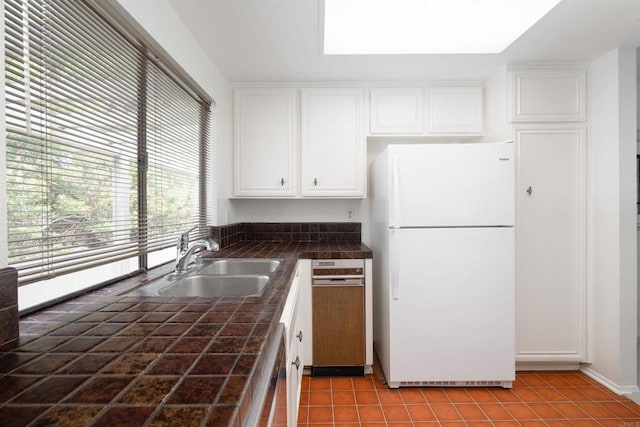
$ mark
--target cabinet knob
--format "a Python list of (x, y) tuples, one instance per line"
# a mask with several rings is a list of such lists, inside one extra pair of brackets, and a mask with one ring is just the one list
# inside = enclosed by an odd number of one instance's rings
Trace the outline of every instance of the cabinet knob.
[(300, 331), (299, 332), (296, 336), (299, 340), (301, 343), (303, 339), (303, 333), (304, 332)]
[(299, 357), (297, 356), (295, 361), (291, 364), (295, 366), (297, 370), (299, 370), (301, 362), (300, 361)]
[(531, 186), (529, 186), (526, 190), (526, 191), (529, 196), (531, 195), (533, 191)]
[(317, 182), (317, 178), (314, 178), (314, 182), (313, 180), (314, 186), (317, 186), (318, 180)]
[(281, 186), (284, 186), (285, 181), (284, 178), (281, 178), (280, 182)]

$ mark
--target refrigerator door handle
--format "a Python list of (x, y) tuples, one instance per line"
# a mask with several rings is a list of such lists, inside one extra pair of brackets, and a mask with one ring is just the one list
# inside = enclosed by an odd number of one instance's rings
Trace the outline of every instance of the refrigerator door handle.
[(396, 237), (397, 230), (391, 228), (390, 233), (390, 242), (389, 246), (390, 262), (390, 266), (391, 294), (393, 300), (399, 300), (399, 251), (397, 245), (397, 235)]
[(400, 223), (400, 193), (399, 170), (399, 161), (397, 157), (392, 157), (391, 172), (391, 207), (392, 211), (390, 217), (390, 227), (399, 227)]

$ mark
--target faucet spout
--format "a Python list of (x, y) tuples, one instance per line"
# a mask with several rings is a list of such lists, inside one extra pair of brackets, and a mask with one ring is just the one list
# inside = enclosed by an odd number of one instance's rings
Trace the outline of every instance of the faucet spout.
[(176, 273), (183, 273), (187, 271), (192, 259), (194, 255), (203, 251), (203, 250), (214, 251), (219, 251), (219, 244), (215, 241), (211, 239), (203, 239), (195, 242), (191, 245), (188, 248), (184, 253), (177, 258), (176, 263)]

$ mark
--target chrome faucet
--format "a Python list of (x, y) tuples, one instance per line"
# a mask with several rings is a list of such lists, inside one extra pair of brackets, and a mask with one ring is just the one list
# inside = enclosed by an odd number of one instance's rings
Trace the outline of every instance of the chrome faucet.
[(213, 251), (219, 251), (219, 244), (215, 241), (211, 239), (203, 239), (195, 242), (191, 245), (185, 251), (181, 251), (179, 247), (178, 251), (178, 255), (176, 261), (176, 273), (181, 273), (186, 272), (193, 256), (198, 253), (204, 250)]

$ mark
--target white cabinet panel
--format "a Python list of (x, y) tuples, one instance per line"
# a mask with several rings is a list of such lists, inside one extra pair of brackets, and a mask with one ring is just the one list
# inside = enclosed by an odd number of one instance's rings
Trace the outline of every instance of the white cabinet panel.
[(363, 129), (364, 105), (364, 89), (345, 89), (316, 88), (301, 90), (301, 192), (302, 196), (321, 197), (365, 197), (366, 165), (366, 142)]
[(424, 132), (423, 121), (423, 107), (424, 101), (423, 96), (424, 88), (372, 88), (370, 91), (370, 134), (419, 134)]
[(586, 121), (586, 71), (582, 69), (562, 69), (552, 70), (546, 69), (544, 70), (517, 70), (512, 72), (512, 89), (513, 93), (512, 118), (513, 122), (535, 122)]
[(428, 132), (432, 134), (481, 134), (483, 129), (483, 106), (482, 87), (433, 87), (429, 89), (429, 102), (428, 111), (429, 119)]
[(304, 366), (303, 361), (305, 360), (304, 351), (305, 345), (304, 340), (308, 339), (305, 335), (303, 330), (304, 326), (304, 284), (302, 283), (305, 269), (298, 264), (287, 298), (280, 321), (284, 325), (286, 360), (286, 388), (287, 410), (287, 426), (297, 426), (298, 413), (301, 391), (301, 386)]
[(296, 93), (294, 89), (277, 88), (273, 89), (253, 89), (237, 89), (234, 94), (234, 159), (235, 163), (234, 178), (236, 196), (294, 196), (297, 191), (297, 116)]
[(299, 284), (301, 304), (301, 317), (303, 337), (303, 362), (305, 366), (311, 366), (313, 363), (313, 333), (312, 320), (312, 286), (311, 259), (299, 259), (297, 266), (297, 271), (299, 274)]
[(586, 144), (584, 127), (546, 127), (521, 126), (515, 127), (515, 138), (518, 148), (517, 216), (516, 225), (517, 256), (516, 281), (516, 340), (517, 362), (585, 362), (586, 352), (586, 254), (585, 231), (586, 205), (585, 185), (586, 179), (585, 162)]

